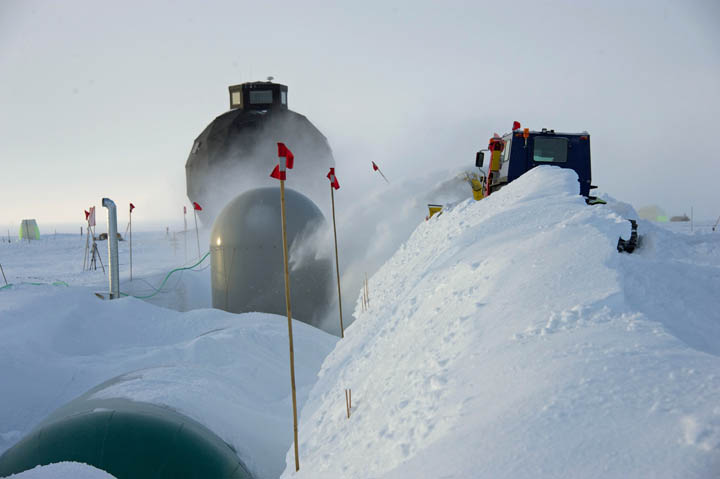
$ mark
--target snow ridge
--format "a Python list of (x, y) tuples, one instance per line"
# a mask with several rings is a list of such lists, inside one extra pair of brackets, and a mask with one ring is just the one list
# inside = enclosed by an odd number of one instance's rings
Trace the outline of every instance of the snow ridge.
[[(577, 175), (569, 170), (540, 166), (482, 202), (469, 200), (447, 208), (443, 214), (419, 225), (410, 238), (370, 280), (370, 310), (362, 313), (358, 299), (355, 322), (325, 361), (300, 417), (300, 471), (295, 473), (292, 447), (287, 453), (284, 478), (359, 478), (686, 477), (710, 477), (720, 470), (720, 361), (718, 357), (720, 301), (715, 293), (720, 285), (720, 242), (714, 237), (684, 236), (666, 232), (642, 221), (647, 247), (634, 255), (616, 253), (617, 238), (629, 235), (629, 223), (614, 211), (629, 208), (618, 205), (588, 207), (578, 195)], [(667, 292), (669, 277), (693, 300), (674, 303)], [(352, 416), (346, 419), (344, 391), (352, 388)], [(693, 279), (700, 270), (705, 284), (696, 284)]]

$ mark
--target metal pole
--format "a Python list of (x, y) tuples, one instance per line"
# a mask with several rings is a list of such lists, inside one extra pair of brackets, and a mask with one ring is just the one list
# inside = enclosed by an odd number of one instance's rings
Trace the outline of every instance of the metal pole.
[[(86, 265), (88, 257), (89, 249), (89, 240), (90, 230), (89, 221), (88, 224), (86, 239), (86, 245), (84, 257), (83, 267), (83, 271), (87, 270), (86, 269)], [(82, 228), (81, 226), (81, 230), (82, 232)], [(89, 270), (89, 265), (88, 268)]]
[(331, 200), (333, 221), (334, 241), (335, 251), (336, 265), (337, 287), (338, 291), (339, 313), (341, 332), (341, 338), (344, 338), (344, 331), (342, 311), (341, 293), (340, 280), (339, 269), (338, 248), (337, 244), (336, 221), (335, 213), (334, 196), (334, 188), (332, 183), (330, 183)]
[(8, 283), (5, 276), (4, 271), (1, 264), (0, 265), (0, 272), (2, 272), (2, 275), (6, 285), (8, 284)]
[(691, 208), (691, 219), (690, 223), (691, 227), (691, 232), (693, 232), (694, 226), (694, 213), (692, 205)]
[(288, 325), (289, 347), (292, 399), (293, 411), (294, 447), (296, 471), (299, 470), (298, 440), (298, 427), (294, 362), (294, 353), (292, 327), (292, 319), (290, 295), (290, 288), (288, 258), (286, 227), (285, 196), (284, 180), (280, 180), (281, 202), (282, 238), (283, 248), (284, 267), (285, 287), (285, 294)]
[(184, 209), (184, 247), (185, 263), (187, 263), (187, 226), (186, 213), (186, 209)]
[(197, 222), (197, 211), (194, 209), (193, 208), (194, 213), (194, 217), (196, 229), (197, 246), (198, 250), (198, 259), (200, 259), (200, 249), (199, 236), (199, 232)]
[(132, 281), (132, 208), (130, 208), (129, 215), (129, 250), (130, 270), (130, 281)]
[(120, 297), (119, 282), (118, 245), (117, 236), (117, 213), (115, 204), (110, 198), (102, 198), (102, 206), (108, 208), (108, 253), (109, 271), (108, 269), (109, 279), (110, 299), (116, 299)]

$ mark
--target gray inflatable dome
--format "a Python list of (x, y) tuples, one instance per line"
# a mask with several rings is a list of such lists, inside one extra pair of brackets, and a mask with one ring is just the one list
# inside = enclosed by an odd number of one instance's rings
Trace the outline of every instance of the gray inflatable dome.
[[(258, 311), (286, 315), (281, 227), (280, 187), (267, 187), (248, 191), (233, 199), (218, 215), (213, 225), (210, 238), (212, 305), (216, 308), (235, 313)], [(310, 199), (294, 190), (286, 188), (287, 236), (290, 257), (291, 303), (293, 318), (319, 328), (332, 297), (333, 266), (331, 257), (318, 257), (317, 251), (328, 251), (331, 245), (318, 244), (328, 239), (328, 226), (320, 210)]]

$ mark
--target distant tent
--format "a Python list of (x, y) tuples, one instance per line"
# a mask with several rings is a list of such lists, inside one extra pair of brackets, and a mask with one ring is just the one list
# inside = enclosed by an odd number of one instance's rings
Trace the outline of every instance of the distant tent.
[(656, 205), (649, 205), (641, 208), (637, 210), (638, 216), (642, 219), (659, 222), (667, 222), (668, 218), (667, 214), (661, 208)]
[(23, 219), (20, 226), (19, 235), (19, 239), (36, 240), (40, 240), (40, 234), (39, 229), (35, 219)]

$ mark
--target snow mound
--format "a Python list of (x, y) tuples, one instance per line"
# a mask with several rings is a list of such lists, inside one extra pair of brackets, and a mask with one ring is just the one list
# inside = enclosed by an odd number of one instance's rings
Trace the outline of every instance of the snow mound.
[(7, 479), (114, 479), (114, 476), (86, 464), (71, 462), (61, 462), (42, 466), (38, 466), (30, 470), (17, 474), (10, 475)]
[[(0, 394), (0, 453), (11, 447), (56, 409), (108, 379), (123, 375), (123, 380), (101, 391), (98, 397), (116, 397), (168, 406), (203, 424), (235, 449), (243, 462), (256, 477), (277, 477), (282, 471), (284, 453), (292, 442), (292, 408), (290, 394), (287, 321), (284, 317), (263, 313), (234, 314), (208, 309), (183, 313), (158, 307), (133, 298), (103, 301), (94, 296), (90, 287), (64, 287), (21, 285), (0, 292), (0, 384), (5, 385)], [(293, 324), (298, 402), (303, 404), (323, 360), (338, 338), (296, 320)]]
[[(410, 238), (370, 280), (370, 309), (362, 313), (358, 299), (355, 322), (325, 361), (300, 417), (300, 471), (295, 473), (293, 449), (288, 450), (283, 478), (443, 478), (714, 477), (720, 472), (720, 300), (720, 243), (718, 235), (679, 236), (641, 221), (644, 246), (633, 255), (617, 253), (618, 236), (629, 237), (630, 224), (610, 206), (587, 206), (578, 194), (577, 176), (570, 170), (539, 166), (486, 200), (462, 202), (418, 226)], [(352, 389), (352, 416), (347, 419), (344, 389)]]

